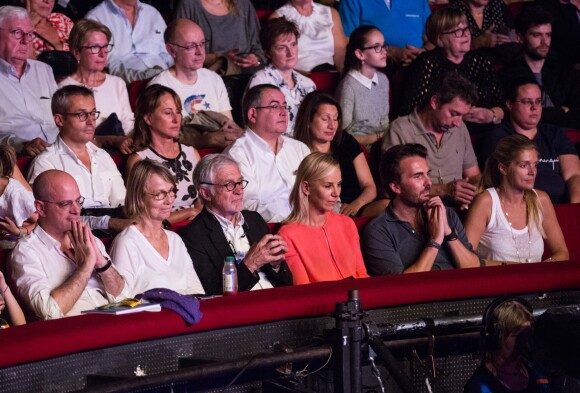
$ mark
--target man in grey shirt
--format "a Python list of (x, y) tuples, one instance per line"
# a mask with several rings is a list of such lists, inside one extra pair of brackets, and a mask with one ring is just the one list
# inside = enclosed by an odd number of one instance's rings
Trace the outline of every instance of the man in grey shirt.
[(421, 108), (417, 108), (409, 115), (400, 117), (392, 123), (391, 127), (384, 137), (382, 149), (386, 151), (393, 146), (406, 143), (417, 143), (423, 145), (428, 151), (427, 161), (431, 170), (430, 177), (432, 182), (431, 195), (439, 196), (445, 200), (460, 205), (468, 205), (475, 196), (481, 174), (466, 125), (462, 120), (462, 116), (468, 113), (477, 99), (476, 87), (468, 80), (459, 74), (453, 72), (445, 75), (434, 84), (429, 101)]
[(480, 266), (480, 261), (467, 240), (464, 228), (453, 209), (446, 209), (440, 197), (431, 195), (432, 183), (429, 177), (429, 167), (427, 161), (427, 150), (420, 144), (401, 144), (393, 147), (386, 152), (381, 162), (381, 179), (386, 191), (392, 200), (386, 210), (366, 226), (361, 239), (363, 254), (368, 273), (372, 275), (395, 274)]

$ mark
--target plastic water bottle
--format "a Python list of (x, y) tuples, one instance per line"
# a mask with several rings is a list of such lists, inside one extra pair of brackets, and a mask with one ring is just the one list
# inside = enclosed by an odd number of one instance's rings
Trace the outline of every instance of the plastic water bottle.
[(234, 257), (229, 256), (225, 258), (223, 270), (222, 274), (223, 280), (223, 291), (224, 295), (233, 295), (237, 294), (238, 290), (238, 285), (237, 270), (235, 265), (235, 261)]

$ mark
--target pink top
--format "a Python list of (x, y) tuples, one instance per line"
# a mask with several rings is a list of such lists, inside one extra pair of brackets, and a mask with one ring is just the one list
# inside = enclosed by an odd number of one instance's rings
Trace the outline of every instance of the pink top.
[(320, 227), (294, 223), (282, 226), (278, 233), (288, 243), (288, 252), (286, 256), (286, 260), (292, 272), (294, 284), (304, 284), (322, 281), (342, 280), (350, 277), (355, 278), (369, 277), (366, 270), (361, 252), (358, 232), (353, 220), (348, 217), (330, 211), (326, 216), (326, 223)]
[[(63, 14), (59, 13), (51, 13), (48, 19), (49, 23), (56, 29), (59, 39), (63, 46), (63, 51), (69, 51), (70, 49), (68, 42), (69, 36), (72, 29), (74, 25), (73, 21)], [(36, 36), (32, 42), (34, 51), (36, 56), (45, 51), (49, 51), (55, 49), (51, 44), (45, 41), (41, 37)]]

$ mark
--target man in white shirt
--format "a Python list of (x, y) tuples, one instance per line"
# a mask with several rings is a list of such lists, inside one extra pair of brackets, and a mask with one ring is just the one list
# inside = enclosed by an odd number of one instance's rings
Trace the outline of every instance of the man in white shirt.
[(225, 85), (221, 77), (213, 71), (203, 68), (207, 45), (203, 31), (196, 23), (187, 19), (176, 19), (168, 25), (164, 35), (165, 44), (168, 52), (174, 60), (174, 65), (151, 80), (149, 84), (160, 84), (171, 88), (178, 94), (182, 102), (182, 114), (184, 118), (205, 111), (211, 111), (220, 113), (226, 116), (229, 120), (225, 121), (221, 129), (215, 131), (197, 135), (193, 142), (194, 147), (199, 148), (215, 147), (224, 148), (243, 135), (243, 130), (234, 123), (232, 119), (231, 106)]
[(107, 26), (112, 32), (114, 48), (110, 53), (108, 59), (109, 72), (124, 79), (127, 83), (150, 78), (172, 65), (172, 59), (166, 51), (163, 39), (163, 35), (166, 25), (160, 13), (153, 7), (136, 0), (106, 0), (87, 13), (86, 18), (98, 21)]
[(128, 294), (128, 288), (122, 278), (112, 264), (101, 241), (93, 237), (87, 226), (79, 220), (83, 198), (73, 177), (63, 171), (51, 170), (41, 174), (33, 186), (35, 205), (39, 215), (38, 225), (30, 235), (19, 241), (10, 258), (10, 272), (20, 297), (37, 317), (43, 319), (51, 319), (80, 314), (82, 310), (90, 309), (125, 298)]
[(0, 142), (13, 145), (17, 151), (34, 157), (55, 141), (58, 132), (50, 111), (50, 99), (57, 87), (51, 68), (46, 64), (33, 60), (28, 59), (28, 55), (34, 35), (34, 29), (28, 14), (24, 8), (8, 6), (2, 6), (0, 10), (0, 87)]
[[(115, 163), (107, 152), (92, 143), (97, 119), (100, 113), (96, 109), (94, 97), (91, 90), (83, 86), (69, 85), (57, 90), (52, 99), (52, 109), (55, 121), (60, 131), (55, 143), (34, 159), (29, 170), (28, 179), (29, 183), (33, 184), (38, 176), (43, 172), (50, 169), (56, 169), (64, 171), (75, 177), (85, 201), (83, 208), (115, 208), (124, 204), (126, 190), (122, 176)], [(109, 228), (119, 230), (125, 226), (124, 220), (115, 219), (104, 216), (99, 218), (93, 217), (90, 225), (92, 229), (105, 229)]]
[(268, 222), (281, 222), (290, 214), (291, 208), (289, 201), (289, 195), (295, 181), (295, 173), (302, 159), (311, 153), (305, 144), (284, 135), (286, 131), (288, 119), (288, 107), (283, 93), (274, 85), (263, 84), (255, 86), (248, 90), (243, 100), (243, 111), (247, 127), (245, 135), (234, 142), (228, 150), (228, 154), (238, 162), (243, 178), (249, 182), (244, 194), (244, 209), (256, 211)]

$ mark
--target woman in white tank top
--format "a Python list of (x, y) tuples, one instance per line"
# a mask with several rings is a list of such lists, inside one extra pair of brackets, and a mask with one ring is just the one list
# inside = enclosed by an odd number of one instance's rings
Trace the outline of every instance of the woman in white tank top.
[(558, 222), (553, 205), (545, 192), (533, 188), (536, 176), (539, 157), (537, 149), (533, 142), (523, 135), (513, 135), (503, 139), (498, 143), (494, 152), (487, 161), (482, 180), (482, 186), (487, 189), (476, 197), (469, 210), (465, 226), (468, 239), (476, 250), (479, 256), (493, 264), (510, 262), (515, 263), (541, 262), (544, 251), (544, 240), (552, 251), (551, 256), (543, 261), (552, 261), (567, 260), (569, 256), (562, 232)]

